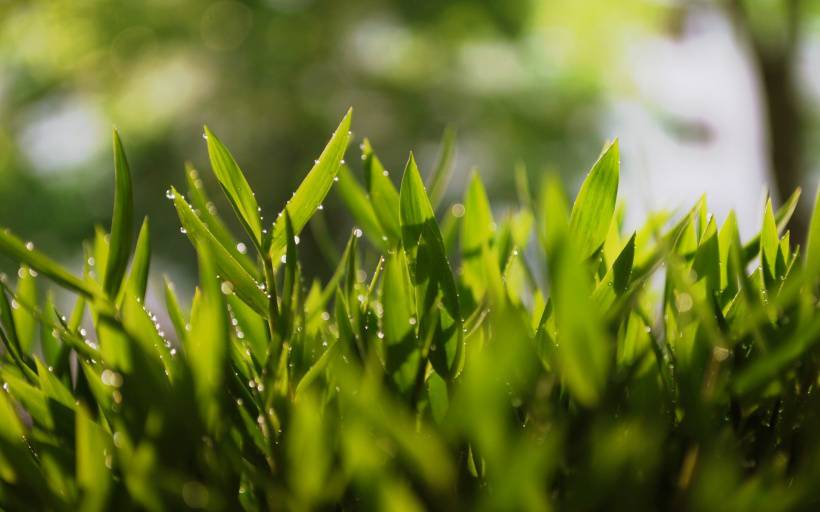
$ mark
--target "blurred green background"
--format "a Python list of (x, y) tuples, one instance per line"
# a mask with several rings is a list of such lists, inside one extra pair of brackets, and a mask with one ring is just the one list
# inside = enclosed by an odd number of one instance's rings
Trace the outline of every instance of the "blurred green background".
[[(661, 1), (435, 0), (280, 0), (234, 1), (149, 0), (135, 3), (97, 0), (0, 1), (0, 223), (79, 268), (80, 248), (75, 240), (92, 236), (95, 223), (107, 227), (112, 201), (111, 125), (120, 130), (134, 174), (137, 211), (151, 216), (156, 260), (165, 271), (184, 274), (194, 260), (164, 193), (169, 184), (182, 185), (184, 161), (190, 160), (200, 171), (221, 211), (228, 210), (212, 179), (201, 134), (205, 122), (228, 144), (253, 186), (267, 219), (271, 220), (309, 168), (348, 106), (353, 106), (356, 140), (366, 135), (396, 179), (411, 148), (426, 172), (433, 166), (443, 128), (450, 124), (458, 134), (457, 166), (450, 193), (460, 191), (470, 167), (479, 167), (498, 206), (514, 198), (513, 167), (522, 162), (535, 181), (544, 170), (560, 170), (573, 190), (607, 138), (619, 135), (624, 149), (625, 180), (621, 195), (635, 205), (631, 212), (683, 203), (706, 190), (720, 212), (737, 207), (743, 220), (759, 210), (759, 189), (768, 181), (776, 195), (801, 183), (815, 190), (818, 134), (816, 116), (820, 102), (819, 2), (792, 0)], [(332, 235), (343, 239), (351, 224), (333, 199), (324, 211)], [(306, 260), (323, 261), (309, 235), (301, 248)], [(356, 141), (347, 158), (356, 159)], [(325, 271), (320, 263), (307, 267)]]

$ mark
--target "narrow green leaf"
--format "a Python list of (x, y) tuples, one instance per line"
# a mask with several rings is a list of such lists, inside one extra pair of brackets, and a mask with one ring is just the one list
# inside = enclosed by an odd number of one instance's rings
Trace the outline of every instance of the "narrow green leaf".
[(115, 169), (115, 191), (114, 208), (112, 220), (109, 250), (104, 279), (104, 289), (108, 296), (113, 298), (117, 295), (125, 273), (131, 251), (133, 238), (133, 218), (134, 212), (131, 176), (127, 160), (118, 133), (115, 129), (113, 135), (113, 141)]
[(714, 218), (711, 218), (708, 222), (701, 237), (701, 242), (695, 253), (692, 269), (696, 272), (698, 279), (705, 278), (707, 285), (710, 294), (720, 290), (720, 260), (719, 239)]
[(480, 251), (482, 247), (491, 243), (495, 228), (495, 224), (487, 195), (478, 171), (473, 171), (464, 199), (464, 207), (465, 211), (461, 226), (461, 242), (462, 254), (468, 257), (475, 252)]
[(198, 249), (203, 246), (207, 247), (221, 275), (230, 282), (237, 295), (259, 313), (267, 318), (268, 312), (268, 299), (260, 288), (258, 283), (230, 253), (213, 235), (195, 213), (182, 195), (172, 188), (174, 204), (181, 223), (187, 235)]
[[(188, 186), (188, 199), (192, 207), (209, 230), (222, 245), (245, 269), (255, 279), (259, 279), (259, 271), (254, 260), (247, 255), (247, 248), (244, 243), (238, 243), (219, 216), (216, 207), (208, 196), (198, 172), (192, 165), (186, 162), (186, 179)], [(173, 199), (173, 191), (169, 189), (166, 194)]]
[(374, 246), (385, 251), (388, 247), (387, 238), (377, 217), (372, 203), (366, 192), (356, 180), (352, 173), (346, 165), (342, 165), (339, 170), (336, 190), (357, 224), (361, 226), (365, 234), (370, 239)]
[(62, 286), (89, 297), (93, 297), (100, 294), (92, 284), (73, 275), (56, 262), (34, 248), (31, 242), (24, 242), (11, 233), (8, 229), (0, 230), (0, 251), (19, 263), (27, 265), (39, 273), (43, 274)]
[(770, 276), (776, 275), (775, 268), (779, 242), (778, 230), (772, 208), (771, 199), (768, 199), (766, 203), (763, 220), (763, 224), (760, 241), (761, 259), (761, 265), (764, 265), (763, 260), (765, 260), (766, 268)]
[(541, 195), (541, 227), (538, 232), (548, 259), (552, 259), (558, 248), (559, 243), (566, 237), (569, 223), (567, 200), (560, 179), (557, 175), (550, 174), (545, 181)]
[(463, 345), (462, 320), (456, 283), (448, 260), (445, 253), (442, 237), (415, 161), (411, 154), (404, 172), (400, 192), (400, 215), (403, 244), (410, 257), (410, 273), (417, 290), (417, 310), (425, 311), (432, 306), (432, 301), (427, 299), (422, 303), (418, 303), (418, 297), (436, 297), (427, 293), (438, 288), (442, 294), (442, 303), (449, 318), (442, 317), (442, 329), (456, 331), (448, 335), (436, 336), (434, 343), (436, 353), (433, 359), (434, 367), (446, 378), (453, 378), (458, 374), (463, 363)]
[[(37, 320), (27, 308), (17, 307), (12, 312), (20, 348), (23, 354), (29, 354), (35, 337), (37, 325)], [(22, 265), (18, 271), (18, 279), (17, 288), (14, 295), (19, 300), (28, 304), (35, 305), (39, 305), (37, 285), (35, 278), (30, 269)]]
[(261, 247), (262, 237), (262, 225), (259, 215), (257, 202), (254, 194), (244, 175), (230, 152), (210, 129), (206, 125), (204, 129), (207, 142), (209, 157), (213, 171), (232, 207), (241, 223), (255, 244)]
[(730, 293), (737, 290), (736, 281), (733, 274), (730, 270), (730, 249), (735, 239), (739, 239), (736, 215), (734, 211), (730, 211), (720, 230), (718, 237), (720, 272), (720, 290), (728, 289)]
[(150, 254), (151, 250), (150, 239), (150, 227), (148, 217), (145, 217), (136, 244), (126, 288), (131, 293), (141, 301), (144, 301), (147, 288), (150, 263)]
[(113, 452), (113, 445), (110, 435), (94, 422), (84, 406), (77, 407), (76, 422), (76, 476), (77, 484), (81, 490), (81, 508), (88, 511), (105, 510), (108, 495), (110, 491), (112, 480), (112, 473), (108, 466)]
[(761, 387), (770, 382), (813, 347), (820, 341), (820, 315), (815, 315), (812, 319), (790, 337), (777, 345), (770, 353), (758, 358), (742, 370), (736, 377), (732, 383), (733, 387), (738, 394), (743, 395)]
[(606, 237), (615, 208), (619, 177), (619, 160), (618, 141), (616, 140), (606, 147), (584, 181), (573, 205), (570, 220), (570, 229), (577, 241), (579, 255), (583, 258), (589, 257), (601, 247)]
[(603, 311), (609, 308), (615, 301), (619, 297), (626, 293), (631, 277), (634, 260), (636, 233), (633, 234), (617, 256), (612, 266), (593, 292), (593, 299)]
[(384, 358), (387, 373), (402, 395), (411, 392), (416, 381), (420, 360), (420, 352), (414, 329), (416, 313), (413, 297), (413, 291), (404, 251), (395, 251), (388, 255), (385, 264), (382, 291), (382, 301), (384, 308), (382, 324), (384, 343)]
[[(777, 232), (781, 233), (786, 227), (796, 209), (801, 193), (801, 189), (797, 188), (787, 200), (777, 211), (774, 215), (777, 227)], [(760, 232), (755, 237), (743, 246), (743, 261), (744, 265), (748, 263), (760, 254)]]
[(175, 290), (174, 285), (167, 276), (164, 276), (164, 286), (166, 310), (169, 316), (177, 336), (177, 339), (181, 341), (187, 336), (186, 317), (182, 311)]
[(126, 292), (121, 313), (123, 328), (131, 340), (136, 340), (141, 343), (142, 351), (158, 366), (162, 366), (167, 377), (173, 380), (175, 376), (175, 366), (165, 340), (158, 331), (158, 326), (151, 317), (148, 311), (137, 297), (129, 292)]
[(373, 151), (369, 142), (366, 138), (362, 144), (362, 154), (364, 161), (365, 179), (370, 198), (375, 214), (390, 245), (394, 246), (401, 241), (401, 232), (399, 210), (399, 194), (389, 177), (389, 173), (385, 169)]
[(806, 253), (806, 267), (811, 275), (816, 277), (820, 271), (820, 188), (819, 186), (816, 195), (807, 238)]
[[(286, 207), (291, 217), (295, 235), (299, 235), (316, 210), (320, 208), (334, 181), (342, 162), (350, 137), (350, 130), (352, 111), (351, 107), (344, 117), (314, 165), (289, 201)], [(277, 264), (281, 255), (285, 253), (287, 244), (287, 238), (283, 216), (281, 211), (274, 224), (270, 252), (272, 261)]]
[(220, 408), (219, 393), (226, 374), (226, 360), (228, 353), (228, 319), (221, 284), (217, 279), (217, 266), (209, 247), (204, 245), (198, 247), (199, 274), (202, 293), (198, 308), (192, 313), (191, 334), (186, 339), (185, 354), (190, 365), (200, 410), (209, 428), (214, 428)]
[(14, 362), (29, 380), (34, 381), (29, 359), (28, 354), (22, 351), (15, 324), (13, 309), (6, 294), (5, 284), (0, 290), (0, 339)]
[(483, 251), (489, 251), (494, 237), (495, 224), (487, 195), (480, 177), (478, 173), (474, 171), (464, 198), (464, 214), (461, 224), (460, 243), (461, 247), (462, 265), (461, 269), (464, 282), (472, 291), (475, 301), (480, 300), (486, 289), (487, 279), (483, 271), (488, 270), (484, 264)]

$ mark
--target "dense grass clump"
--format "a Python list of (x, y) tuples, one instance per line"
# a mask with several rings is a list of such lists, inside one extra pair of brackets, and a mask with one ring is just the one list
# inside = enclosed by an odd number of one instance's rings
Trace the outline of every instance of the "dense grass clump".
[[(237, 240), (219, 217), (194, 170), (189, 168), (187, 194), (172, 188), (166, 193), (198, 255), (199, 280), (189, 312), (183, 309), (167, 278), (164, 303), (172, 325), (160, 327), (144, 304), (151, 256), (147, 218), (136, 239), (129, 167), (120, 140), (115, 133), (115, 204), (111, 228), (85, 245), (86, 265), (79, 277), (9, 232), (0, 230), (0, 252), (20, 263), (17, 279), (3, 279), (0, 297), (0, 381), (0, 508), (11, 510), (183, 509), (234, 510), (300, 509), (469, 510), (623, 509), (816, 510), (820, 503), (820, 406), (818, 397), (820, 220), (816, 205), (805, 251), (791, 245), (786, 226), (799, 198), (796, 193), (776, 213), (767, 201), (758, 236), (741, 242), (734, 214), (718, 225), (703, 199), (683, 214), (657, 213), (635, 233), (621, 233), (617, 196), (619, 165), (617, 142), (606, 146), (571, 207), (556, 179), (547, 178), (534, 198), (524, 175), (519, 176), (519, 204), (496, 219), (478, 174), (473, 175), (461, 203), (440, 205), (450, 170), (451, 138), (446, 139), (439, 164), (425, 183), (411, 154), (398, 189), (365, 139), (361, 147), (363, 185), (343, 160), (351, 139), (349, 112), (275, 223), (264, 223), (255, 197), (230, 152), (205, 128), (212, 169), (246, 233)], [(347, 205), (356, 225), (329, 282), (305, 282), (299, 260), (299, 236), (331, 190)], [(42, 289), (48, 281), (76, 294), (73, 310), (62, 313)]]

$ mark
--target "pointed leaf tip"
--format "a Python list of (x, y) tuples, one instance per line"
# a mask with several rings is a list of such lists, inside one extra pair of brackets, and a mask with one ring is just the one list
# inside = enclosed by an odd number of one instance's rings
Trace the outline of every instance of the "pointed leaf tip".
[(619, 177), (619, 158), (618, 141), (616, 139), (606, 147), (582, 184), (572, 209), (570, 219), (570, 230), (576, 238), (581, 257), (586, 258), (595, 253), (602, 245), (606, 237), (616, 205)]

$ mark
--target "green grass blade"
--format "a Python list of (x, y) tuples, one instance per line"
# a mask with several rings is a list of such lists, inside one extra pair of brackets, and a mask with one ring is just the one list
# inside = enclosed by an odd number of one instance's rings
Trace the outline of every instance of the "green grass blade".
[[(433, 304), (428, 300), (419, 305), (418, 296), (432, 296), (426, 291), (433, 287), (438, 287), (442, 294), (442, 303), (446, 312), (450, 318), (443, 320), (445, 330), (452, 324), (455, 333), (450, 336), (440, 336), (435, 342), (436, 355), (434, 365), (444, 378), (451, 378), (457, 375), (463, 363), (463, 345), (462, 320), (456, 283), (446, 254), (441, 234), (436, 221), (433, 210), (414, 159), (411, 154), (404, 172), (400, 192), (400, 215), (403, 244), (410, 257), (411, 277), (417, 289), (417, 310), (426, 310)], [(423, 253), (421, 258), (417, 252)]]
[(257, 246), (261, 248), (262, 238), (262, 225), (255, 196), (243, 173), (230, 152), (211, 130), (205, 125), (204, 130), (207, 143), (209, 157), (213, 171), (231, 205), (244, 228)]
[(108, 256), (103, 284), (104, 289), (108, 296), (113, 298), (117, 295), (125, 273), (131, 251), (133, 238), (133, 221), (134, 211), (132, 188), (133, 188), (130, 171), (126, 157), (118, 132), (114, 129), (113, 136), (113, 144), (115, 168), (115, 195)]
[(52, 259), (35, 249), (31, 242), (24, 242), (14, 235), (8, 229), (0, 230), (0, 252), (21, 264), (25, 264), (39, 273), (43, 274), (62, 286), (89, 297), (99, 296), (99, 291), (92, 284), (73, 275)]
[(342, 165), (339, 170), (336, 190), (356, 222), (363, 230), (375, 247), (385, 251), (388, 247), (387, 238), (377, 217), (373, 204), (365, 191), (347, 166)]
[(183, 312), (176, 294), (174, 285), (167, 276), (164, 276), (164, 293), (166, 309), (177, 336), (178, 340), (183, 341), (187, 336), (188, 330), (186, 316)]
[(817, 276), (820, 271), (820, 188), (819, 186), (816, 195), (808, 232), (807, 236), (806, 255), (806, 267), (809, 271), (809, 275)]
[[(22, 353), (26, 354), (30, 353), (36, 332), (37, 321), (30, 311), (22, 307), (18, 307), (12, 311), (19, 342)], [(37, 284), (34, 276), (28, 267), (22, 266), (18, 272), (18, 280), (17, 287), (14, 296), (22, 302), (34, 305), (39, 305)]]
[(221, 275), (231, 283), (237, 295), (259, 313), (267, 317), (268, 311), (268, 300), (258, 283), (230, 253), (213, 235), (195, 213), (182, 195), (172, 188), (174, 204), (181, 223), (187, 235), (196, 247), (207, 246)]
[[(776, 211), (774, 215), (778, 233), (783, 232), (796, 209), (802, 191), (799, 187), (791, 195), (783, 205)], [(743, 263), (747, 264), (760, 254), (760, 239), (761, 233), (758, 233), (755, 237), (743, 246)]]
[(618, 141), (616, 140), (606, 147), (584, 181), (573, 205), (570, 220), (570, 229), (576, 239), (580, 256), (585, 259), (596, 252), (604, 243), (615, 209), (618, 188), (619, 174), (619, 158)]
[(384, 305), (384, 314), (382, 322), (385, 368), (389, 377), (400, 392), (406, 395), (412, 391), (416, 381), (420, 360), (420, 352), (414, 326), (416, 313), (413, 297), (413, 291), (404, 251), (396, 251), (389, 254), (385, 262), (382, 293), (382, 301)]
[[(290, 215), (295, 235), (299, 234), (315, 212), (320, 208), (334, 182), (340, 167), (350, 139), (350, 131), (352, 111), (352, 107), (344, 117), (314, 165), (297, 189), (293, 196), (288, 202), (286, 207)], [(270, 256), (276, 266), (281, 255), (285, 253), (287, 244), (287, 238), (283, 216), (281, 211), (274, 224), (270, 252)]]
[(495, 224), (487, 195), (479, 174), (474, 170), (464, 198), (464, 215), (461, 222), (460, 240), (462, 264), (462, 277), (465, 283), (471, 290), (475, 301), (480, 300), (485, 292), (488, 280), (484, 270), (488, 270), (483, 255), (484, 251), (489, 251), (494, 237)]
[(593, 299), (604, 311), (614, 304), (617, 298), (623, 295), (627, 290), (630, 282), (634, 262), (636, 233), (633, 234), (617, 256), (612, 266), (593, 292)]
[(777, 226), (772, 207), (771, 200), (769, 198), (766, 203), (763, 220), (763, 226), (760, 239), (761, 265), (766, 265), (766, 269), (772, 277), (775, 275), (775, 266), (779, 243), (779, 239)]
[(147, 216), (144, 220), (138, 236), (130, 271), (126, 286), (127, 291), (137, 297), (140, 301), (144, 302), (147, 289), (150, 264), (151, 243), (150, 242), (150, 224)]
[(213, 429), (219, 420), (218, 414), (221, 407), (219, 393), (226, 374), (226, 360), (228, 353), (228, 319), (221, 284), (217, 279), (217, 265), (208, 246), (202, 245), (197, 248), (201, 288), (202, 292), (198, 307), (192, 315), (190, 336), (186, 338), (185, 354), (190, 365), (200, 411), (208, 426)]
[(85, 510), (104, 510), (112, 481), (111, 471), (106, 465), (106, 459), (112, 457), (113, 447), (110, 435), (94, 422), (84, 406), (77, 407), (76, 422), (76, 478), (78, 487), (82, 490), (81, 508)]
[(365, 179), (370, 198), (375, 214), (390, 245), (394, 246), (401, 241), (401, 232), (399, 212), (399, 194), (389, 177), (389, 173), (385, 169), (373, 151), (369, 142), (366, 138), (362, 145), (362, 154), (364, 161)]
[[(254, 260), (247, 255), (247, 248), (244, 243), (238, 243), (219, 216), (216, 207), (208, 196), (198, 172), (192, 165), (186, 163), (186, 179), (188, 186), (188, 200), (200, 218), (214, 236), (222, 245), (243, 267), (255, 279), (259, 279), (259, 271)], [(172, 197), (170, 189), (166, 194)]]

